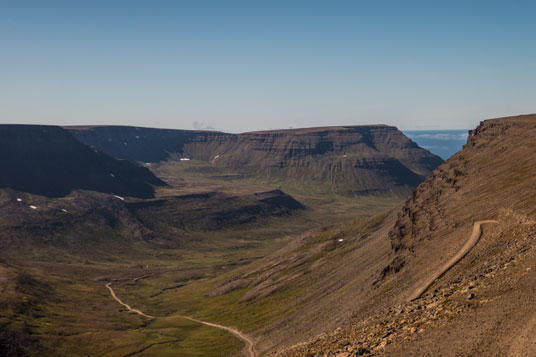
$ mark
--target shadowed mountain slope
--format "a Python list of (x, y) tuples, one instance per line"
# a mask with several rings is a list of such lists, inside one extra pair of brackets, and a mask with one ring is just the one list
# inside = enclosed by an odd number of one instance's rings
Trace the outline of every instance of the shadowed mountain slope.
[(166, 185), (147, 169), (129, 161), (115, 159), (103, 153), (84, 145), (74, 138), (68, 131), (56, 126), (28, 125), (0, 125), (0, 158), (3, 167), (0, 176), (0, 187), (53, 197), (65, 196), (74, 189), (83, 189), (134, 197), (152, 197), (154, 192), (153, 185), (160, 186)]
[(129, 203), (127, 207), (147, 226), (157, 231), (158, 236), (164, 237), (169, 236), (170, 241), (177, 236), (177, 230), (183, 229), (194, 229), (208, 231), (240, 226), (267, 217), (276, 217), (290, 215), (295, 211), (305, 208), (302, 204), (280, 190), (265, 191), (252, 194), (233, 195), (223, 192), (206, 192), (194, 194), (189, 194), (144, 201)]
[(64, 128), (71, 132), (74, 137), (85, 144), (90, 145), (111, 156), (117, 158), (148, 163), (153, 163), (166, 160), (170, 158), (171, 154), (182, 153), (184, 145), (195, 139), (199, 135), (211, 136), (223, 134), (218, 132), (165, 129), (125, 126), (69, 126)]
[(205, 163), (210, 166), (190, 167), (189, 170), (209, 173), (223, 178), (228, 174), (265, 183), (282, 185), (286, 188), (304, 189), (311, 187), (316, 190), (344, 195), (386, 195), (405, 196), (432, 170), (442, 162), (440, 158), (419, 147), (394, 127), (382, 125), (311, 128), (231, 134), (205, 131), (190, 131), (124, 127), (68, 127), (74, 136), (83, 142), (116, 157), (145, 162), (152, 162), (181, 157)]
[(208, 232), (228, 228), (238, 228), (274, 217), (286, 217), (305, 207), (291, 197), (278, 190), (239, 195), (222, 192), (212, 192), (145, 199), (128, 199), (124, 201), (102, 193), (78, 190), (60, 198), (49, 198), (0, 188), (0, 245), (1, 257), (21, 258), (38, 261), (43, 261), (73, 257), (77, 259), (116, 260), (118, 256), (135, 255), (148, 248), (164, 251), (170, 248), (183, 248), (200, 241), (199, 236), (207, 236)]

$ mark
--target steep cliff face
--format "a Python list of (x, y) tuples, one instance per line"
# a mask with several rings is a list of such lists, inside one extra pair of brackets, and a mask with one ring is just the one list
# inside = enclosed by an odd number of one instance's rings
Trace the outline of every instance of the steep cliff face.
[(82, 141), (117, 157), (140, 161), (157, 161), (167, 158), (171, 152), (187, 158), (210, 163), (216, 172), (230, 172), (270, 183), (296, 187), (300, 186), (345, 195), (365, 195), (372, 194), (407, 195), (431, 171), (442, 162), (440, 158), (419, 147), (395, 128), (383, 125), (367, 126), (328, 127), (232, 134), (213, 132), (165, 130), (125, 127), (70, 128), (74, 135)]
[[(343, 354), (357, 351), (362, 355), (535, 355), (533, 332), (536, 321), (534, 295), (536, 276), (531, 273), (536, 267), (536, 114), (514, 117), (487, 120), (470, 132), (467, 143), (461, 151), (442, 164), (419, 185), (403, 206), (378, 226), (379, 230), (361, 238), (378, 245), (373, 249), (356, 246), (348, 255), (320, 263), (309, 274), (323, 277), (318, 271), (336, 265), (337, 269), (329, 270), (332, 275), (307, 288), (320, 290), (331, 281), (338, 281), (342, 287), (331, 291), (319, 302), (308, 303), (301, 309), (306, 313), (318, 308), (316, 316), (322, 316), (324, 324), (331, 324), (332, 331), (281, 352), (285, 356), (323, 355), (329, 351)], [(470, 240), (476, 221), (493, 221), (482, 226), (483, 234), (470, 251), (446, 271), (441, 268), (459, 254)], [(374, 272), (369, 272), (353, 287), (363, 270), (356, 254), (367, 254)], [(357, 235), (344, 233), (332, 237), (333, 243), (341, 238), (346, 245)], [(295, 287), (299, 282), (286, 274), (284, 283)], [(441, 275), (428, 286), (427, 282), (442, 270)], [(281, 340), (291, 335), (284, 326)], [(288, 326), (302, 322), (298, 315)], [(335, 302), (345, 305), (334, 310)], [(350, 309), (350, 316), (344, 317), (345, 309)], [(424, 285), (424, 294), (415, 297)], [(339, 321), (332, 321), (334, 316), (340, 316)], [(329, 300), (331, 305), (320, 305)], [(309, 276), (305, 281), (315, 281)]]
[(21, 191), (48, 196), (64, 196), (76, 189), (84, 189), (126, 196), (141, 197), (153, 197), (153, 185), (165, 185), (162, 181), (152, 174), (149, 170), (129, 161), (115, 159), (80, 143), (68, 132), (60, 127), (52, 126), (28, 125), (0, 125), (0, 159), (3, 165), (0, 177), (0, 188), (10, 188)]
[(134, 161), (145, 162), (156, 162), (167, 160), (171, 153), (182, 153), (184, 144), (189, 142), (199, 135), (218, 135), (218, 132), (211, 132), (147, 128), (126, 126), (72, 126), (70, 127), (65, 127), (72, 135), (84, 144), (92, 146), (113, 157)]
[(499, 208), (521, 209), (532, 215), (536, 209), (528, 202), (536, 202), (536, 186), (534, 166), (536, 162), (534, 135), (536, 131), (536, 114), (487, 120), (469, 133), (468, 141), (463, 150), (448, 160), (427, 178), (413, 193), (407, 201), (399, 214), (397, 223), (390, 235), (394, 249), (414, 251), (424, 241), (438, 235), (438, 229), (445, 233), (453, 231), (474, 219), (496, 216)]
[(394, 127), (382, 126), (356, 126), (352, 127), (331, 127), (247, 133), (234, 136), (197, 136), (193, 142), (185, 145), (184, 154), (203, 160), (210, 160), (213, 166), (237, 171), (244, 174), (253, 175), (277, 182), (282, 182), (290, 180), (307, 182), (326, 187), (331, 191), (343, 194), (374, 194), (391, 193), (403, 195), (420, 183), (423, 177), (443, 161), (441, 159), (420, 148)]

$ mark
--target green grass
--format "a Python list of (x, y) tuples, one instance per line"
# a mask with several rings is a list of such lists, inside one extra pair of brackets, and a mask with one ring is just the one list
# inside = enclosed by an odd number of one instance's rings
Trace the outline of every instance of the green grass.
[[(297, 279), (291, 286), (286, 286), (265, 297), (248, 301), (240, 301), (250, 289), (246, 288), (237, 289), (229, 293), (214, 297), (208, 297), (205, 295), (231, 275), (223, 274), (196, 280), (184, 281), (186, 284), (176, 289), (167, 290), (155, 298), (151, 297), (164, 286), (168, 286), (178, 282), (173, 280), (174, 274), (162, 274), (162, 275), (142, 280), (135, 285), (122, 285), (117, 287), (117, 291), (124, 296), (129, 296), (133, 305), (138, 307), (142, 306), (146, 311), (161, 316), (177, 313), (192, 316), (204, 320), (234, 327), (247, 332), (257, 330), (293, 312), (297, 307), (297, 298), (301, 292), (306, 289), (309, 283), (306, 277)], [(328, 256), (332, 259), (336, 259), (336, 255), (345, 254), (364, 242), (358, 237), (365, 237), (382, 223), (387, 215), (383, 214), (369, 219), (363, 219), (357, 220), (343, 228), (337, 227), (331, 228), (312, 237), (309, 242), (298, 248), (297, 252), (306, 252), (334, 239), (342, 234), (346, 237), (352, 236), (358, 238), (343, 245), (339, 249), (329, 250), (322, 250), (299, 264), (285, 269), (276, 274), (300, 276), (300, 271), (306, 270), (316, 261)], [(391, 286), (387, 291), (379, 292), (384, 295), (396, 286)]]
[[(143, 318), (124, 312), (118, 304), (110, 299), (101, 279), (129, 279), (147, 274), (152, 275), (135, 283), (127, 282), (113, 284), (118, 296), (134, 307), (156, 316), (189, 315), (204, 320), (234, 327), (247, 332), (255, 331), (293, 311), (296, 307), (292, 302), (307, 285), (302, 284), (293, 288), (285, 288), (261, 299), (247, 302), (238, 302), (249, 289), (240, 289), (211, 299), (204, 296), (219, 284), (238, 267), (271, 253), (302, 232), (313, 227), (310, 222), (322, 222), (322, 217), (329, 217), (324, 210), (330, 211), (336, 208), (358, 214), (362, 206), (351, 206), (348, 202), (332, 201), (325, 207), (308, 210), (296, 216), (274, 219), (257, 226), (253, 225), (245, 229), (204, 232), (191, 232), (199, 240), (185, 249), (171, 249), (163, 251), (146, 250), (146, 255), (141, 258), (137, 255), (118, 257), (117, 261), (104, 263), (92, 260), (91, 264), (75, 263), (53, 263), (55, 270), (32, 269), (31, 274), (40, 277), (51, 275), (45, 279), (57, 292), (59, 300), (45, 307), (45, 318), (27, 320), (33, 324), (32, 332), (48, 337), (43, 340), (45, 345), (63, 355), (75, 355), (81, 346), (85, 346), (81, 354), (123, 355), (140, 350), (150, 345), (141, 355), (163, 355), (175, 353), (186, 356), (210, 356), (229, 355), (239, 350), (242, 343), (233, 336), (216, 329), (179, 319), (159, 320), (149, 324)], [(362, 228), (364, 221), (357, 220), (350, 227), (358, 227), (360, 234), (366, 234), (382, 218), (378, 218)], [(326, 231), (317, 238), (318, 243), (329, 240), (339, 232), (335, 227)], [(303, 264), (308, 265), (328, 254), (345, 254), (341, 251), (323, 252)], [(178, 324), (163, 334), (161, 326), (176, 323)], [(114, 336), (104, 344), (98, 342), (108, 335)], [(77, 335), (67, 336), (75, 331)], [(350, 251), (349, 245), (343, 250)]]
[[(292, 195), (307, 195), (319, 197), (341, 199), (365, 199), (371, 197), (362, 195), (347, 189), (358, 184), (357, 178), (345, 171), (327, 174), (327, 168), (312, 161), (311, 163), (316, 169), (308, 169), (303, 172), (298, 168), (287, 168), (282, 170), (270, 169), (268, 173), (263, 171), (256, 172), (254, 161), (249, 161), (248, 166), (235, 170), (214, 166), (207, 162), (194, 160), (184, 162), (169, 160), (152, 166), (151, 168), (158, 176), (169, 177), (178, 177), (187, 181), (200, 181), (214, 185), (220, 185), (229, 187), (246, 186), (262, 186), (280, 189)], [(372, 200), (390, 198), (389, 194), (372, 197)], [(408, 192), (407, 188), (402, 191), (402, 196), (395, 199), (400, 200)], [(363, 182), (363, 187), (369, 187), (370, 183)], [(376, 179), (374, 177), (364, 178), (364, 181)], [(336, 183), (332, 177), (337, 177)], [(264, 156), (259, 160), (266, 160)]]
[[(238, 355), (243, 347), (243, 343), (227, 332), (178, 317), (176, 318), (157, 319), (139, 332), (137, 339), (144, 341), (143, 344), (133, 340), (133, 345), (128, 348), (132, 351), (125, 354), (136, 352), (136, 356), (225, 356)], [(118, 350), (107, 352), (111, 355), (117, 355)]]
[(215, 297), (208, 298), (204, 295), (217, 286), (219, 279), (204, 279), (196, 281), (192, 281), (187, 285), (176, 290), (164, 292), (155, 299), (150, 298), (159, 284), (165, 279), (159, 278), (147, 279), (144, 284), (140, 284), (135, 287), (122, 287), (117, 289), (119, 296), (130, 296), (130, 304), (137, 307), (141, 306), (149, 312), (160, 316), (187, 315), (206, 321), (234, 327), (244, 331), (253, 331), (259, 328), (281, 316), (294, 310), (294, 305), (287, 303), (304, 288), (288, 288), (273, 294), (257, 302), (239, 302), (240, 299), (249, 289), (237, 289), (230, 293)]
[[(134, 239), (119, 225), (113, 227), (95, 222), (83, 221), (56, 231), (54, 236), (36, 235), (36, 230), (18, 229), (0, 216), (0, 225), (7, 239), (2, 242), (10, 249), (2, 251), (2, 257), (14, 266), (14, 270), (31, 278), (24, 281), (14, 279), (0, 283), (0, 324), (33, 337), (38, 345), (27, 345), (44, 355), (82, 356), (89, 355), (121, 356), (133, 353), (144, 356), (213, 356), (237, 354), (244, 344), (229, 333), (180, 318), (159, 319), (152, 322), (142, 317), (128, 313), (112, 299), (104, 286), (107, 281), (119, 279), (113, 286), (119, 297), (132, 306), (157, 316), (188, 315), (253, 333), (296, 309), (295, 299), (307, 286), (306, 282), (280, 290), (264, 298), (246, 302), (238, 302), (249, 289), (241, 289), (209, 299), (204, 295), (243, 266), (272, 253), (305, 231), (383, 212), (399, 203), (399, 199), (387, 197), (370, 197), (348, 198), (312, 190), (306, 194), (293, 194), (306, 208), (289, 216), (265, 218), (251, 224), (214, 231), (186, 230), (179, 232), (181, 236), (180, 246), (163, 248)], [(212, 173), (189, 172), (185, 179), (185, 190), (211, 189), (214, 183), (232, 192), (255, 192), (258, 188), (244, 187), (245, 181), (211, 179)], [(303, 265), (308, 265), (328, 254), (343, 254), (361, 243), (355, 242), (333, 252), (323, 252)], [(332, 239), (339, 229), (330, 227), (315, 244)], [(183, 190), (168, 188), (158, 191), (161, 196), (177, 194)], [(375, 224), (362, 228), (358, 220), (353, 223), (363, 235)], [(134, 284), (131, 279), (144, 275), (151, 276)], [(70, 203), (59, 200), (60, 205)]]

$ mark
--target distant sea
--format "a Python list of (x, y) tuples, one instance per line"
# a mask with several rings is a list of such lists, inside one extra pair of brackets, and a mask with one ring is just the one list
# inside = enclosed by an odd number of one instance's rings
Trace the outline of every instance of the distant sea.
[(468, 130), (414, 130), (412, 131), (403, 131), (403, 133), (423, 148), (424, 148), (446, 160), (457, 152), (461, 150), (463, 145), (467, 142)]

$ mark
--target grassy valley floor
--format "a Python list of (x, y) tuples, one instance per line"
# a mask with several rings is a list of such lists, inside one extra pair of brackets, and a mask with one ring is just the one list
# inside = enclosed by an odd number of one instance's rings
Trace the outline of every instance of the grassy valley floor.
[[(193, 356), (221, 356), (238, 355), (244, 344), (228, 332), (173, 316), (185, 315), (235, 328), (257, 337), (254, 332), (268, 323), (272, 323), (294, 307), (286, 303), (298, 290), (289, 288), (267, 296), (259, 303), (240, 301), (248, 289), (244, 288), (220, 296), (206, 297), (209, 292), (242, 267), (276, 251), (293, 239), (309, 230), (387, 211), (400, 202), (397, 198), (372, 197), (348, 198), (332, 195), (306, 195), (302, 193), (292, 196), (306, 207), (289, 215), (262, 217), (245, 224), (213, 230), (186, 226), (180, 233), (184, 239), (179, 246), (162, 249), (137, 242), (123, 252), (116, 250), (108, 252), (106, 261), (80, 251), (59, 256), (57, 247), (53, 248), (55, 259), (25, 259), (24, 255), (10, 254), (1, 265), (6, 272), (0, 280), (0, 325), (5, 332), (4, 341), (15, 341), (28, 354), (78, 356), (94, 355), (113, 356), (161, 356), (170, 355)], [(183, 194), (216, 191), (234, 195), (266, 191), (274, 188), (247, 185), (227, 180), (219, 181), (196, 174), (176, 179), (165, 177), (173, 186), (157, 190), (157, 199)], [(124, 302), (149, 314), (169, 318), (152, 320), (131, 313), (112, 299), (104, 285), (114, 281), (114, 290)]]

